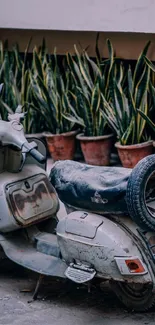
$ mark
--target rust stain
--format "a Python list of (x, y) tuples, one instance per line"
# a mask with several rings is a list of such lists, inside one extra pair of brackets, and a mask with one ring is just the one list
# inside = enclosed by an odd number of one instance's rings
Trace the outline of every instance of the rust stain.
[(14, 201), (17, 209), (22, 211), (25, 207), (26, 202), (27, 203), (31, 203), (29, 204), (36, 203), (32, 205), (35, 206), (39, 205), (37, 203), (38, 198), (39, 199), (42, 200), (44, 196), (48, 195), (49, 194), (44, 184), (39, 184), (34, 193), (32, 195), (31, 191), (30, 194), (25, 196), (21, 194), (16, 194), (14, 197)]
[[(10, 193), (9, 194), (9, 205), (14, 217), (18, 219), (18, 216), (22, 218), (22, 216), (25, 213), (28, 206), (26, 205), (28, 204), (30, 209), (34, 210), (36, 209), (40, 209), (43, 201), (44, 203), (47, 199), (50, 203), (50, 199), (52, 202), (51, 206), (55, 204), (54, 202), (56, 202), (57, 198), (52, 186), (47, 178), (46, 177), (39, 180), (38, 185), (36, 181), (36, 183), (32, 183), (30, 187), (23, 186), (25, 183), (25, 179), (21, 184), (21, 192), (19, 188), (18, 187), (18, 191), (16, 194), (16, 189)], [(39, 215), (39, 220), (42, 219), (42, 220), (47, 218), (49, 216), (44, 216), (44, 214), (41, 210), (37, 213), (36, 212), (36, 216)], [(34, 220), (29, 220), (28, 224), (33, 224)], [(28, 180), (26, 180), (27, 184), (30, 185)], [(20, 220), (18, 220), (19, 224), (21, 224)]]

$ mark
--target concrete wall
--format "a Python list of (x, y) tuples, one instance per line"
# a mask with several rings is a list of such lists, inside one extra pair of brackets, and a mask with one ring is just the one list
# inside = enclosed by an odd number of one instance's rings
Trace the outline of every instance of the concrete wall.
[(155, 13), (155, 0), (76, 0), (2, 0), (0, 2), (0, 28), (7, 28), (31, 29), (52, 30), (62, 30), (85, 31), (125, 32), (155, 33), (155, 21), (154, 17)]
[[(83, 49), (89, 46), (88, 52), (91, 56), (95, 56), (96, 32), (90, 32), (50, 31), (26, 30), (0, 29), (0, 40), (4, 40), (8, 39), (10, 50), (14, 43), (18, 42), (21, 51), (24, 51), (29, 40), (32, 36), (32, 41), (30, 49), (31, 52), (35, 45), (39, 46), (42, 42), (43, 37), (45, 37), (47, 46), (51, 54), (55, 46), (57, 47), (57, 54), (65, 54), (67, 51), (74, 52), (74, 44), (78, 45), (80, 43)], [(100, 52), (102, 53), (103, 57), (107, 57), (108, 55), (106, 44), (106, 39), (108, 38), (111, 40), (115, 50), (116, 50), (116, 55), (122, 58), (127, 59), (136, 59), (140, 53), (142, 49), (148, 40), (152, 40), (152, 44), (149, 51), (149, 57), (155, 61), (155, 34), (133, 33), (109, 33), (105, 32), (100, 34), (99, 47), (100, 45)]]
[(23, 52), (31, 36), (32, 40), (30, 52), (35, 45), (40, 45), (44, 36), (49, 52), (53, 52), (54, 47), (57, 46), (57, 53), (64, 54), (68, 51), (73, 52), (73, 48), (74, 44), (81, 44), (82, 48), (88, 47), (88, 53), (93, 56), (95, 55), (95, 44), (97, 32), (101, 30), (100, 37), (100, 50), (103, 56), (107, 57), (106, 39), (109, 38), (112, 42), (118, 56), (127, 59), (136, 59), (147, 41), (151, 39), (152, 43), (149, 51), (149, 55), (151, 59), (155, 60), (155, 21), (154, 17), (155, 11), (155, 0), (64, 0), (0, 0), (0, 40), (4, 40), (8, 39), (10, 49), (15, 42), (19, 42), (20, 50)]

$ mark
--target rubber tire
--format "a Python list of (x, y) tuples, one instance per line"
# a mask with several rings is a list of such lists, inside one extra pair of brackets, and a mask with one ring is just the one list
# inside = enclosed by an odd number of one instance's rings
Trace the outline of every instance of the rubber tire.
[(144, 191), (146, 183), (149, 177), (152, 173), (154, 171), (155, 173), (155, 155), (150, 155), (141, 160), (133, 169), (128, 181), (126, 196), (127, 205), (130, 216), (136, 223), (139, 227), (146, 231), (150, 230), (154, 230), (155, 232), (155, 219), (149, 212), (146, 206), (145, 201), (145, 195)]
[(139, 297), (138, 299), (133, 296), (129, 295), (124, 289), (125, 289), (126, 283), (121, 282), (117, 282), (111, 281), (110, 284), (111, 289), (112, 289), (115, 294), (124, 305), (125, 307), (126, 305), (127, 309), (138, 312), (143, 312), (147, 311), (151, 309), (155, 306), (155, 292), (154, 294), (151, 287), (148, 288), (148, 291), (145, 296), (146, 297)]

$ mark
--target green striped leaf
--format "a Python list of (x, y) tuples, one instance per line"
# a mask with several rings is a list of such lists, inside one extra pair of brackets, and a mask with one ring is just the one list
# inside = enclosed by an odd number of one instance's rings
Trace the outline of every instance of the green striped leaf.
[(142, 111), (139, 109), (137, 110), (138, 112), (142, 117), (148, 124), (152, 129), (154, 132), (155, 130), (155, 125), (152, 121), (148, 116), (149, 115), (147, 115)]
[(144, 59), (148, 67), (154, 72), (155, 72), (155, 66), (145, 55)]
[(149, 41), (148, 41), (143, 50), (140, 54), (138, 58), (134, 72), (133, 79), (133, 83), (135, 87), (138, 81), (140, 75), (141, 77), (141, 71), (142, 71), (144, 67), (145, 59), (147, 53), (151, 42)]
[(41, 61), (35, 49), (33, 53), (34, 66), (38, 75), (42, 80), (44, 79), (44, 75)]

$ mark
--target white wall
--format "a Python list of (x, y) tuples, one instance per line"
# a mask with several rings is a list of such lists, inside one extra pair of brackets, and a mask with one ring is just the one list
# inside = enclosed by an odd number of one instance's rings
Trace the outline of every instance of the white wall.
[(155, 33), (155, 0), (0, 0), (0, 28), (38, 29), (56, 30), (91, 31), (107, 31), (111, 32), (115, 31), (132, 32), (138, 32)]

